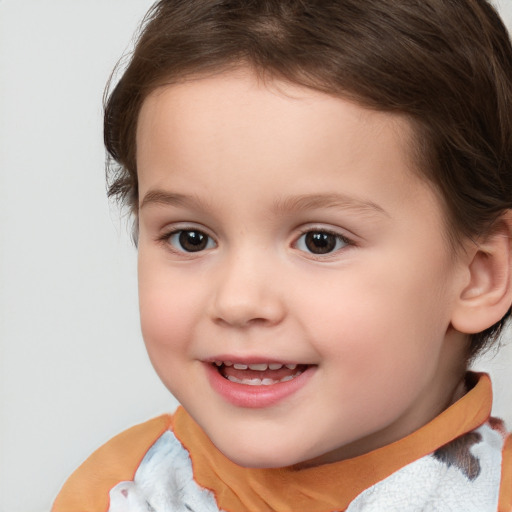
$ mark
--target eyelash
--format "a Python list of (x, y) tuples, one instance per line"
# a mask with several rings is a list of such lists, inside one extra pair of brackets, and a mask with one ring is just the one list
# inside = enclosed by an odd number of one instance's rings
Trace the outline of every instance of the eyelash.
[[(343, 249), (347, 246), (351, 246), (355, 245), (353, 241), (337, 232), (322, 228), (309, 228), (303, 230), (292, 246), (297, 249), (308, 254), (314, 258), (327, 258)], [(186, 254), (190, 255), (214, 248), (217, 244), (213, 238), (202, 230), (194, 228), (181, 228), (168, 231), (158, 237), (157, 241), (163, 244), (175, 253)], [(186, 250), (183, 246), (184, 240), (181, 240), (181, 236), (188, 233), (199, 235), (197, 244), (199, 247), (205, 238), (206, 240), (205, 245), (197, 250)], [(327, 250), (324, 252), (314, 252), (308, 244), (306, 238), (301, 244), (301, 240), (309, 235), (317, 236), (315, 239), (320, 242), (320, 248), (323, 243), (327, 244)], [(174, 237), (180, 237), (173, 243), (171, 239)], [(332, 237), (329, 241), (325, 237)], [(309, 240), (309, 242), (314, 242), (315, 240)], [(303, 248), (298, 246), (304, 244)], [(334, 246), (331, 245), (334, 240)], [(178, 244), (182, 247), (178, 248)]]

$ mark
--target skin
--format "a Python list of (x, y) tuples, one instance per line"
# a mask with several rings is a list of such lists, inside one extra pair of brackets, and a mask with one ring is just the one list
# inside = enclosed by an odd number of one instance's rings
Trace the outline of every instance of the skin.
[[(452, 316), (469, 276), (467, 260), (454, 254), (446, 240), (442, 206), (430, 186), (417, 175), (407, 149), (412, 135), (407, 121), (393, 114), (370, 111), (347, 100), (279, 81), (262, 83), (249, 71), (243, 70), (161, 87), (144, 101), (138, 124), (137, 153), (140, 192), (139, 221), (139, 288), (142, 331), (150, 358), (161, 379), (226, 456), (240, 465), (251, 467), (311, 466), (354, 457), (401, 438), (430, 421), (452, 402), (462, 376), (466, 336), (452, 328)], [(242, 361), (274, 361), (309, 365), (306, 382), (284, 399), (265, 407), (243, 407), (230, 402), (213, 389), (206, 375), (213, 361), (230, 357)], [(307, 232), (325, 233), (334, 250), (318, 255), (305, 242)], [(179, 238), (182, 232), (207, 235), (205, 249), (193, 252), (184, 249)]]

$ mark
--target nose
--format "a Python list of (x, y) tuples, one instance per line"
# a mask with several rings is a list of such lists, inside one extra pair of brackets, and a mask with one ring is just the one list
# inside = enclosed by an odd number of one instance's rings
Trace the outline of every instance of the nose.
[(255, 325), (273, 326), (279, 324), (285, 316), (285, 306), (281, 292), (280, 279), (276, 268), (268, 258), (252, 254), (249, 258), (241, 255), (224, 262), (222, 269), (218, 269), (216, 285), (211, 307), (211, 315), (214, 322), (234, 327), (243, 328)]

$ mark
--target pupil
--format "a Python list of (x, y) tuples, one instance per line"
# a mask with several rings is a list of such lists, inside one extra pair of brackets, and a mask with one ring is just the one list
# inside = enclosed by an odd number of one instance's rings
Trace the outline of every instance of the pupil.
[(206, 247), (207, 243), (207, 236), (202, 233), (198, 231), (182, 231), (179, 236), (179, 240), (180, 244), (186, 251), (191, 252), (201, 251)]
[(311, 232), (306, 234), (305, 242), (307, 247), (312, 253), (319, 254), (325, 254), (331, 252), (335, 248), (336, 244), (336, 237), (332, 234), (320, 232)]

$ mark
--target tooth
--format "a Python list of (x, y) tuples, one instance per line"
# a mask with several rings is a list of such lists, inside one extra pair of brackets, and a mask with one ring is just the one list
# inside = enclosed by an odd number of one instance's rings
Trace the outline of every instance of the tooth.
[(233, 376), (229, 375), (228, 374), (227, 379), (230, 381), (236, 383), (243, 383), (243, 381)]
[(236, 369), (240, 370), (244, 370), (248, 369), (248, 365), (236, 363), (232, 366)]
[(293, 376), (286, 376), (286, 377), (281, 378), (279, 382), (286, 382), (291, 380), (295, 377)]
[(292, 370), (296, 369), (297, 365), (298, 364), (288, 364), (284, 365), (289, 369)]
[(277, 370), (283, 367), (283, 365), (279, 363), (272, 363), (268, 365), (268, 368), (271, 370)]
[(223, 364), (227, 367), (233, 366), (233, 363), (230, 361), (224, 361)]
[(249, 369), (254, 370), (260, 371), (264, 371), (268, 369), (268, 365), (264, 363), (260, 363), (262, 364), (250, 364), (248, 365)]
[(223, 362), (222, 364), (222, 361), (215, 361), (215, 365), (219, 367), (222, 366)]
[(258, 386), (262, 384), (262, 380), (257, 378), (253, 378), (255, 379), (243, 379), (242, 383), (247, 385), (254, 386)]
[(270, 378), (263, 378), (261, 382), (262, 385), (272, 385), (277, 383), (278, 381), (275, 380)]

